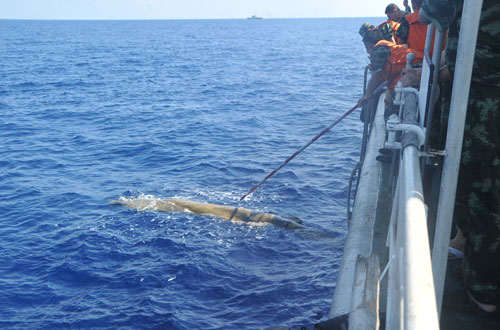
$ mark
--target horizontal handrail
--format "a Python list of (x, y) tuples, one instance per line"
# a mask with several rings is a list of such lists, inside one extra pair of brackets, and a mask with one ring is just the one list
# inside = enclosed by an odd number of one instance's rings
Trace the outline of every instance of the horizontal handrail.
[[(419, 158), (420, 153), (416, 143), (408, 141), (418, 140), (416, 132), (407, 130), (402, 137), (402, 156), (397, 184), (396, 195), (394, 199), (388, 241), (392, 259), (393, 253), (395, 262), (389, 266), (387, 313), (386, 329), (439, 329), (439, 322), (432, 268), (431, 253), (428, 235), (426, 210), (424, 201)], [(399, 128), (406, 128), (417, 124), (417, 96), (413, 93), (406, 93), (404, 99), (404, 108), (403, 123)]]

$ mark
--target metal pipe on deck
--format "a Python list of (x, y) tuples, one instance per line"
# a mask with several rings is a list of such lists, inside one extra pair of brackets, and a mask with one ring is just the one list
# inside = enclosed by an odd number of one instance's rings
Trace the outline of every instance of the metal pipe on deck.
[[(390, 233), (392, 237), (395, 231), (396, 237), (391, 239), (391, 253), (396, 253), (395, 264), (390, 266), (389, 277), (389, 286), (386, 329), (439, 329), (439, 324), (431, 262), (431, 255), (428, 237), (427, 222), (423, 193), (419, 160), (419, 147), (421, 143), (417, 133), (413, 130), (406, 130), (402, 136), (402, 157), (397, 185), (397, 194), (394, 199)], [(402, 128), (418, 124), (417, 115), (416, 94), (407, 92), (404, 99), (405, 103)]]
[(425, 207), (423, 198), (418, 149), (413, 145), (405, 148), (403, 154), (403, 175), (405, 179), (404, 195), (405, 223), (400, 230), (404, 231), (403, 237), (404, 265), (403, 269), (405, 282), (404, 313), (405, 324), (404, 329), (439, 329), (439, 324), (431, 262), (431, 255), (429, 243)]

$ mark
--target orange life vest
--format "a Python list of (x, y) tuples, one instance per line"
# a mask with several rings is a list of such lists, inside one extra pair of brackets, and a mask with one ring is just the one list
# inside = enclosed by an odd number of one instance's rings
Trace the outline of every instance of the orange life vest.
[(409, 24), (409, 33), (407, 43), (409, 48), (417, 50), (423, 52), (425, 47), (425, 43), (427, 32), (427, 25), (424, 25), (419, 22), (418, 12), (414, 12), (406, 15), (405, 18)]
[(375, 28), (378, 28), (384, 24), (389, 24), (389, 25), (392, 29), (392, 31), (393, 37), (396, 42), (396, 44), (399, 39), (396, 35), (396, 33), (400, 26), (400, 24), (401, 23), (397, 22), (390, 20), (389, 20), (383, 22), (376, 26), (378, 27)]
[(398, 22), (394, 22), (396, 21), (388, 20), (390, 21), (386, 21), (381, 24), (386, 23), (390, 23), (392, 26), (393, 31), (396, 32), (398, 29), (400, 25), (400, 23)]
[[(424, 25), (419, 22), (418, 11), (415, 12), (407, 15), (406, 14), (405, 18), (409, 24), (409, 33), (407, 43), (409, 48), (419, 51), (423, 53), (424, 52), (425, 44), (427, 33), (427, 25)], [(434, 43), (435, 34), (434, 34), (430, 51), (431, 57), (433, 53)], [(443, 45), (443, 51), (446, 43), (446, 33), (445, 35)]]
[(394, 89), (396, 82), (401, 78), (401, 74), (396, 74), (406, 67), (406, 57), (408, 53), (413, 53), (415, 56), (413, 63), (417, 63), (422, 62), (423, 54), (419, 51), (409, 48), (405, 46), (396, 44), (392, 42), (385, 40), (381, 40), (375, 44), (375, 47), (380, 46), (385, 46), (389, 47), (391, 53), (385, 64), (385, 67), (381, 74), (382, 80), (384, 81), (389, 79), (393, 77), (388, 84), (388, 88)]

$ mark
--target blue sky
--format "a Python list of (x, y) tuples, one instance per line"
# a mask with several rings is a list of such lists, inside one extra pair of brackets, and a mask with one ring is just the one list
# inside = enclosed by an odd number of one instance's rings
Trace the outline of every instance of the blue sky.
[(307, 17), (363, 17), (384, 16), (384, 8), (390, 2), (381, 0), (0, 0), (0, 18), (9, 19), (161, 19), (244, 18), (254, 14), (268, 18)]

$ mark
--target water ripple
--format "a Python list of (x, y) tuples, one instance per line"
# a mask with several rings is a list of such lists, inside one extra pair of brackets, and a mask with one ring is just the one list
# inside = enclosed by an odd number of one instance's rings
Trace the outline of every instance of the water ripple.
[[(0, 311), (1, 327), (12, 329), (229, 329), (258, 329), (279, 323), (294, 327), (313, 323), (327, 315), (340, 261), (345, 231), (345, 200), (349, 175), (357, 161), (362, 126), (355, 116), (319, 140), (239, 205), (238, 198), (355, 102), (360, 93), (366, 57), (360, 56), (362, 45), (353, 44), (363, 19), (299, 19), (252, 22), (245, 20), (148, 21), (0, 21), (3, 36), (0, 96), (0, 208), (3, 217), (0, 226)], [(302, 219), (313, 232), (290, 231), (270, 225), (252, 226), (194, 214), (131, 210), (110, 205), (106, 201), (120, 196), (135, 197), (148, 195), (157, 198), (176, 198), (244, 207)]]

